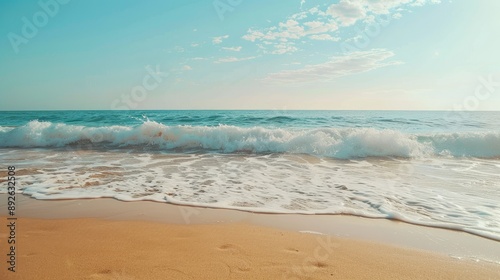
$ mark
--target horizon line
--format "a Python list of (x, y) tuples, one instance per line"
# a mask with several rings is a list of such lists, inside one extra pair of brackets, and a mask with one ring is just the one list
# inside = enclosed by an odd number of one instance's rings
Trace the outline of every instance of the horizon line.
[(0, 110), (0, 112), (32, 112), (55, 111), (104, 111), (123, 112), (132, 111), (130, 112), (151, 111), (402, 111), (425, 112), (490, 112), (500, 112), (500, 110), (464, 110), (442, 109), (378, 109), (144, 109), (122, 110), (100, 109), (20, 109), (18, 110)]

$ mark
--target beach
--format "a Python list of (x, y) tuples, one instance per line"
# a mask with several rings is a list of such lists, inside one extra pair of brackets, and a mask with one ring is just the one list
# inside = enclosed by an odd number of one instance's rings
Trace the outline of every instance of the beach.
[(242, 0), (94, 1), (41, 0), (0, 2), (2, 14), (0, 33), (5, 35), (0, 56), (0, 232), (0, 280), (137, 279), (268, 279), (272, 280), (355, 279), (500, 279), (500, 39), (499, 1), (382, 0), (284, 1)]
[[(16, 272), (7, 271), (6, 262), (2, 262), (0, 279), (38, 279), (498, 279), (500, 275), (500, 247), (498, 242), (462, 233), (438, 229), (432, 229), (384, 220), (376, 220), (344, 216), (312, 215), (285, 215), (259, 214), (237, 211), (179, 206), (149, 202), (124, 202), (108, 199), (41, 201), (18, 194), (16, 238), (17, 254)], [(444, 247), (432, 246), (435, 250), (423, 249), (429, 240), (442, 241)], [(0, 213), (6, 213), (6, 195), (1, 195)], [(483, 259), (472, 259), (464, 256), (474, 250), (473, 255), (483, 253)], [(463, 244), (460, 253), (454, 246), (453, 241)], [(3, 230), (0, 236), (4, 239), (7, 233)], [(331, 225), (325, 227), (325, 221), (329, 221)], [(7, 222), (6, 215), (0, 219)]]
[(294, 111), (281, 116), (269, 111), (68, 111), (62, 112), (39, 111), (33, 112), (5, 112), (0, 115), (0, 161), (7, 164), (0, 172), (0, 219), (4, 221), (0, 235), (3, 245), (0, 279), (496, 279), (500, 278), (499, 159), (497, 113), (474, 113), (467, 126), (443, 112), (378, 112)]

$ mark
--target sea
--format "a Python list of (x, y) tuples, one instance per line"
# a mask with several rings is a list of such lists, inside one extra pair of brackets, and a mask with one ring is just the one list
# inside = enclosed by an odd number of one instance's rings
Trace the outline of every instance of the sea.
[[(145, 201), (216, 208), (235, 209), (249, 212), (348, 215), (395, 220), (413, 224), (457, 230), (500, 241), (500, 112), (436, 111), (301, 111), (279, 110), (257, 111), (190, 111), (0, 111), (0, 162), (6, 172), (8, 166), (16, 167), (18, 193), (45, 200), (66, 199), (113, 198), (124, 201)], [(0, 187), (0, 193), (7, 193), (7, 186), (4, 182)]]

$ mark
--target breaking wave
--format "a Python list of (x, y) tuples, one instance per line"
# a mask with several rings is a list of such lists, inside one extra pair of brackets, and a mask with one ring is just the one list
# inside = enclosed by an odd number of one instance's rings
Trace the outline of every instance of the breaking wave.
[(139, 147), (180, 152), (201, 151), (227, 153), (296, 153), (344, 159), (370, 157), (402, 157), (406, 158), (438, 156), (500, 158), (500, 132), (471, 132), (424, 134), (411, 134), (389, 129), (359, 128), (310, 128), (306, 129), (251, 127), (242, 127), (222, 125), (216, 126), (170, 126), (149, 120), (137, 126), (113, 126), (91, 127), (39, 121), (34, 120), (20, 127), (0, 127), (0, 147), (35, 148), (52, 148), (69, 146), (74, 149), (94, 147), (118, 148)]

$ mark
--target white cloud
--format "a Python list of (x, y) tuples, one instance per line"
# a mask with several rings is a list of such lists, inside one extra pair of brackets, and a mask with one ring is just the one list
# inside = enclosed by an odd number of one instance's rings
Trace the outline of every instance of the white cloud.
[(200, 45), (197, 43), (193, 43), (192, 42), (191, 47), (197, 47)]
[(307, 30), (305, 35), (315, 34), (330, 33), (338, 30), (338, 25), (333, 21), (324, 22), (318, 21), (309, 21), (311, 22), (306, 22), (303, 24), (309, 27), (309, 29)]
[(299, 39), (307, 35), (323, 33), (336, 31), (338, 28), (337, 24), (332, 21), (324, 22), (315, 21), (307, 22), (303, 24), (299, 24), (299, 22), (293, 19), (289, 19), (285, 22), (280, 22), (278, 27), (272, 27), (262, 31), (249, 29), (246, 35), (243, 36), (243, 39), (254, 42), (257, 41), (265, 41), (263, 40), (272, 41), (280, 40), (282, 41), (292, 39)]
[(251, 60), (256, 58), (258, 56), (254, 56), (250, 57), (242, 57), (244, 58), (231, 57), (221, 58), (214, 62), (215, 63), (227, 63), (243, 61)]
[[(332, 21), (309, 21), (302, 24), (297, 21), (297, 17), (293, 16), (284, 22), (280, 22), (278, 26), (274, 26), (263, 30), (257, 30), (249, 29), (246, 35), (243, 36), (243, 39), (254, 42), (261, 42), (265, 45), (269, 45), (270, 49), (262, 45), (259, 46), (265, 53), (278, 54), (292, 53), (299, 49), (294, 45), (294, 41), (310, 35), (324, 34), (336, 31), (338, 27), (336, 23)], [(301, 14), (306, 14), (309, 12), (304, 12)]]
[(290, 15), (290, 19), (297, 20), (301, 20), (307, 18), (308, 14), (307, 12), (299, 12), (301, 13), (297, 13), (291, 16)]
[(320, 35), (312, 35), (308, 38), (314, 39), (313, 40), (330, 41), (338, 41), (341, 39), (338, 37), (333, 37), (329, 34), (322, 34)]
[(188, 65), (184, 65), (183, 68), (183, 70), (189, 71), (192, 70), (192, 67)]
[(358, 20), (366, 17), (367, 13), (364, 3), (364, 1), (351, 0), (341, 0), (338, 4), (333, 4), (328, 8), (327, 13), (337, 19), (342, 25), (346, 26), (354, 24)]
[(340, 0), (339, 2), (322, 8), (317, 6), (305, 11), (301, 11), (292, 15), (277, 25), (261, 29), (250, 28), (242, 38), (247, 41), (256, 42), (262, 53), (279, 54), (291, 53), (300, 50), (294, 43), (299, 42), (303, 43), (305, 38), (316, 40), (340, 41), (338, 30), (353, 25), (360, 21), (367, 23), (375, 22), (378, 17), (394, 18), (397, 19), (402, 16), (401, 12), (409, 8), (422, 5), (440, 3), (440, 0)]
[(298, 50), (299, 49), (292, 45), (294, 44), (279, 43), (274, 45), (274, 50), (270, 51), (271, 54), (281, 54), (292, 53)]
[(300, 69), (294, 70), (287, 70), (270, 74), (263, 81), (275, 83), (300, 83), (309, 82), (326, 81), (341, 77), (365, 72), (387, 66), (401, 64), (399, 61), (387, 61), (388, 58), (395, 56), (393, 52), (383, 49), (376, 49), (368, 51), (355, 52), (340, 56), (334, 57), (329, 61), (324, 63), (312, 65), (308, 65)]
[(241, 51), (242, 47), (240, 46), (236, 47), (222, 47), (223, 50), (232, 51), (238, 52)]
[(349, 26), (354, 24), (359, 21), (365, 20), (374, 15), (390, 15), (395, 12), (400, 14), (395, 16), (398, 18), (401, 16), (400, 11), (404, 9), (407, 6), (413, 7), (416, 6), (422, 6), (429, 3), (434, 4), (440, 3), (440, 0), (340, 0), (339, 3), (330, 5), (327, 10), (327, 14), (333, 17), (343, 26)]
[(213, 37), (212, 43), (213, 41), (213, 44), (219, 44), (223, 42), (223, 40), (229, 38), (229, 35), (223, 35), (225, 36)]
[(319, 21), (312, 21), (308, 22), (305, 22), (304, 25), (306, 26), (315, 29), (313, 28), (318, 28), (324, 25), (324, 23)]

